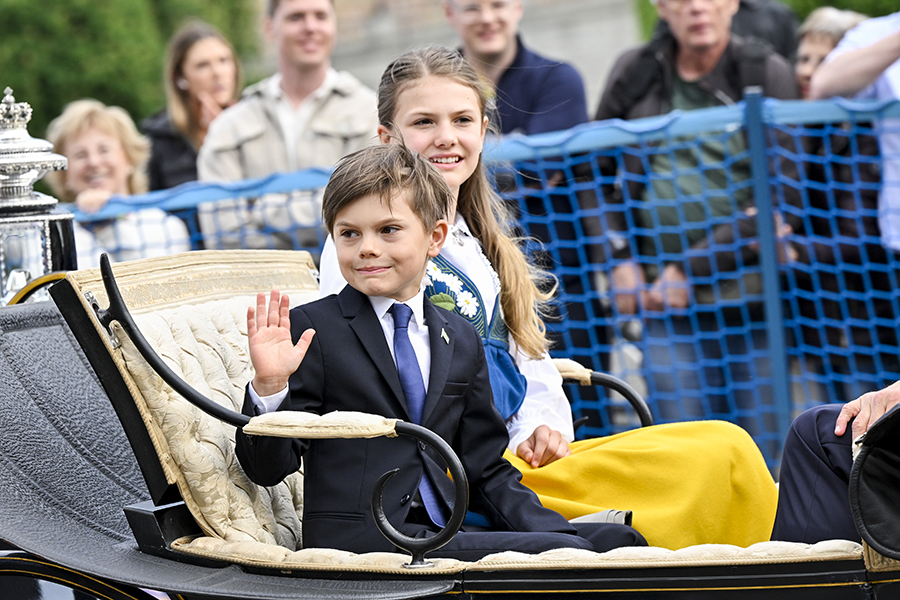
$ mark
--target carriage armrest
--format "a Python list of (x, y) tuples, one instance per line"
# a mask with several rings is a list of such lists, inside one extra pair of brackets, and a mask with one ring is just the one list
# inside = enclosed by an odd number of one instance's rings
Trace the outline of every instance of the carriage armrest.
[(608, 374), (590, 370), (573, 360), (569, 359), (552, 359), (563, 380), (575, 380), (582, 386), (593, 385), (599, 385), (613, 390), (621, 394), (629, 403), (637, 414), (642, 426), (648, 426), (653, 425), (653, 417), (645, 400), (633, 387), (623, 380)]
[(251, 418), (249, 423), (243, 427), (243, 432), (248, 435), (253, 435), (290, 438), (313, 439), (356, 438), (397, 437), (396, 428), (397, 419), (390, 419), (372, 414), (350, 411), (331, 412), (320, 416), (312, 413), (292, 411), (277, 411), (259, 415)]

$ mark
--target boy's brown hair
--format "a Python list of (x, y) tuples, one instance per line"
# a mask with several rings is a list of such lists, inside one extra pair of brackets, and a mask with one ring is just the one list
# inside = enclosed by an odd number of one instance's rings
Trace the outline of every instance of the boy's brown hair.
[(329, 232), (333, 234), (333, 228), (338, 212), (362, 197), (376, 195), (390, 208), (393, 201), (399, 193), (406, 192), (411, 209), (421, 220), (426, 230), (432, 230), (439, 219), (446, 219), (454, 200), (452, 193), (442, 175), (425, 158), (409, 149), (402, 142), (368, 146), (341, 159), (334, 170), (325, 189), (322, 208), (323, 220)]

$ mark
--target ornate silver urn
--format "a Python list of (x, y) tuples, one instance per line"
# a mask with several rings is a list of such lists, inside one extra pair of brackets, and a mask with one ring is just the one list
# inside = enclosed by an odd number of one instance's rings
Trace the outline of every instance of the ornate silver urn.
[(15, 101), (11, 89), (7, 87), (0, 105), (0, 304), (8, 304), (18, 291), (31, 282), (51, 272), (68, 270), (76, 268), (72, 214), (58, 208), (56, 198), (32, 190), (34, 184), (52, 170), (64, 170), (68, 164), (66, 158), (52, 152), (52, 145), (48, 141), (32, 138), (27, 131), (27, 123), (31, 120), (32, 110), (28, 103)]

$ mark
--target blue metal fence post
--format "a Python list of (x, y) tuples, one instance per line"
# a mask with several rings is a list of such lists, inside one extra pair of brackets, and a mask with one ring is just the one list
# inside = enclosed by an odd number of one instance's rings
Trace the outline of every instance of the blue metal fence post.
[(781, 441), (785, 436), (791, 421), (792, 409), (787, 350), (786, 346), (778, 260), (773, 201), (771, 190), (769, 162), (767, 157), (765, 124), (763, 118), (763, 103), (762, 90), (758, 85), (744, 89), (747, 131), (755, 202), (757, 210), (757, 226), (759, 241), (760, 261), (762, 272), (769, 355), (771, 362), (772, 383), (778, 428)]

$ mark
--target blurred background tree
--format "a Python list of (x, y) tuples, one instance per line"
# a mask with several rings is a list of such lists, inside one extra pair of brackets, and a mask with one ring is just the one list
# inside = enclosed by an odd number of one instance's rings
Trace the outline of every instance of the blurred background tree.
[[(836, 8), (852, 10), (865, 14), (871, 17), (882, 16), (895, 12), (900, 8), (896, 0), (780, 0), (785, 4), (792, 8), (801, 22), (813, 10), (822, 6), (832, 6)], [(650, 0), (635, 0), (635, 6), (638, 17), (641, 38), (647, 40), (654, 33), (657, 17), (656, 9)]]
[(231, 40), (243, 61), (254, 58), (258, 48), (259, 22), (258, 0), (42, 0), (3, 0), (0, 4), (0, 21), (3, 25), (3, 40), (0, 46), (0, 86), (13, 88), (17, 100), (29, 102), (35, 111), (28, 131), (35, 137), (44, 137), (48, 122), (61, 113), (67, 102), (91, 96), (107, 104), (121, 106), (130, 113), (136, 122), (164, 106), (162, 75), (165, 46), (169, 38), (185, 19), (196, 17), (212, 22)]
[(897, 11), (900, 7), (896, 0), (830, 0), (826, 1), (820, 0), (783, 0), (784, 3), (793, 9), (801, 21), (813, 10), (822, 6), (831, 6), (840, 9), (851, 10), (865, 14), (871, 17), (883, 16)]

